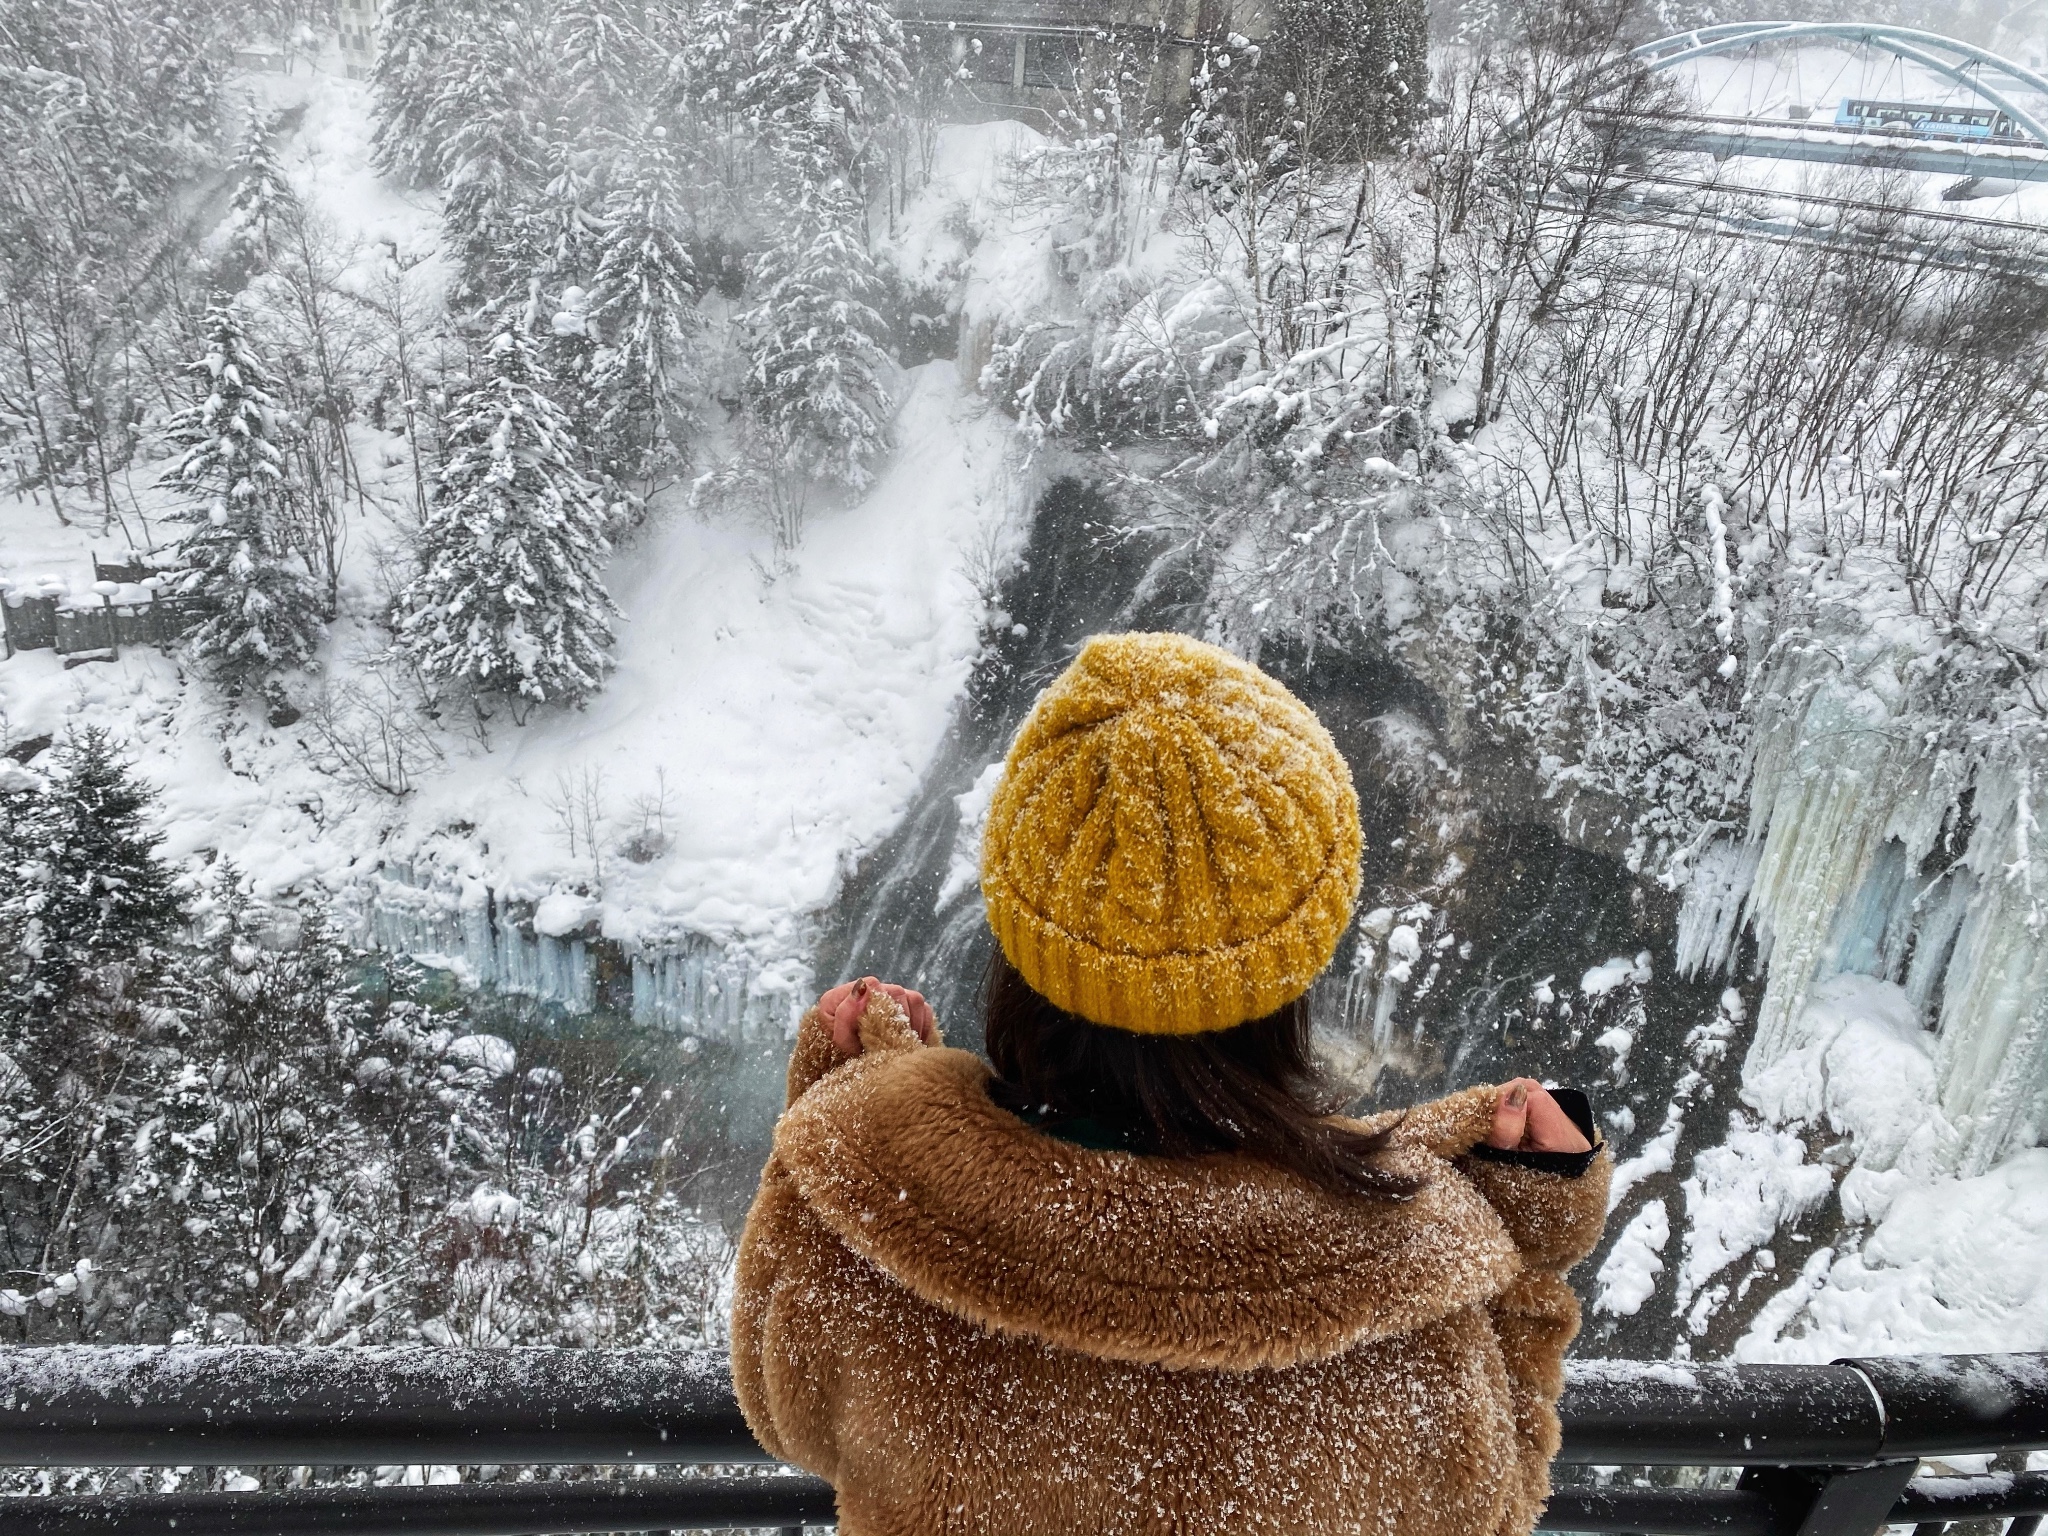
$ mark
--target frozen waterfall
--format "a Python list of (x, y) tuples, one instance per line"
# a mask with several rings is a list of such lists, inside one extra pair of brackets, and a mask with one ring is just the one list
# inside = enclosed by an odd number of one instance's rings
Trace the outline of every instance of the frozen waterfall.
[(1806, 1001), (1815, 983), (1835, 974), (1858, 973), (1900, 983), (1926, 1023), (1936, 1029), (1937, 1107), (1955, 1131), (1949, 1150), (1955, 1172), (1975, 1175), (2035, 1140), (2048, 1124), (2048, 943), (2043, 906), (2048, 880), (2035, 844), (2031, 765), (2009, 741), (1963, 751), (1893, 715), (1899, 689), (1888, 658), (1869, 660), (1858, 680), (1838, 670), (1774, 682), (1774, 691), (1792, 702), (1758, 734), (1747, 835), (1710, 845), (1692, 864), (1677, 941), (1682, 971), (1726, 969), (1746, 925), (1769, 972), (1745, 1072), (1746, 1082), (1797, 1048)]
[(659, 945), (630, 948), (600, 936), (600, 904), (586, 898), (553, 896), (536, 903), (506, 899), (477, 878), (452, 879), (402, 863), (388, 863), (373, 878), (368, 895), (365, 925), (368, 946), (453, 972), (464, 984), (555, 1004), (576, 1015), (606, 1006), (628, 1011), (634, 1022), (724, 1041), (781, 1037), (789, 1022), (791, 991), (777, 979), (766, 978), (745, 953), (698, 935), (684, 935)]

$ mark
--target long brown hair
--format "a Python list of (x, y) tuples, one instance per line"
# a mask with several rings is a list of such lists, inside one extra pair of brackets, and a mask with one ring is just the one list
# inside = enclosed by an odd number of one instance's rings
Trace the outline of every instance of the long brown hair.
[(1329, 1121), (1337, 1107), (1313, 1060), (1306, 998), (1229, 1029), (1185, 1036), (1146, 1035), (1098, 1025), (1059, 1008), (1034, 990), (997, 948), (985, 976), (985, 1045), (996, 1074), (989, 1091), (996, 1103), (1014, 1113), (1089, 1119), (1135, 1132), (1150, 1150), (1169, 1156), (1240, 1151), (1278, 1165), (1333, 1193), (1391, 1198), (1411, 1197), (1422, 1182), (1383, 1166), (1387, 1132), (1366, 1134)]

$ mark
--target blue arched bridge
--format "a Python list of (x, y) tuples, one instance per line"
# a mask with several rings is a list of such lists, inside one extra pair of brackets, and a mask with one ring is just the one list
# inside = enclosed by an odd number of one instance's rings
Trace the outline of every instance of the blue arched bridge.
[(1967, 177), (1994, 182), (2048, 182), (2048, 77), (1975, 45), (1916, 28), (1859, 22), (1743, 22), (1704, 27), (1658, 39), (1632, 50), (1632, 59), (1652, 71), (1666, 71), (1711, 57), (1819, 45), (1866, 49), (1917, 67), (1945, 87), (1946, 102), (1926, 102), (1870, 94), (1842, 95), (1834, 105), (1793, 101), (1783, 116), (1673, 112), (1643, 119), (1640, 133), (1662, 147), (1711, 153), (1721, 159), (1744, 156), (1811, 161)]

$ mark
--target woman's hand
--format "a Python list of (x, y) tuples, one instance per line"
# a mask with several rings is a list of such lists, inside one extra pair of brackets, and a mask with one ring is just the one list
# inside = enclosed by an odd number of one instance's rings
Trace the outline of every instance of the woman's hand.
[(929, 1043), (935, 1021), (934, 1013), (920, 993), (882, 982), (871, 976), (832, 988), (821, 996), (818, 1007), (831, 1032), (834, 1045), (842, 1055), (850, 1057), (860, 1054), (862, 1048), (858, 1027), (872, 992), (879, 991), (888, 994), (903, 1008), (920, 1039)]
[(1541, 1084), (1530, 1078), (1519, 1078), (1503, 1085), (1496, 1100), (1492, 1128), (1486, 1144), (1500, 1150), (1575, 1153), (1589, 1152), (1592, 1144)]

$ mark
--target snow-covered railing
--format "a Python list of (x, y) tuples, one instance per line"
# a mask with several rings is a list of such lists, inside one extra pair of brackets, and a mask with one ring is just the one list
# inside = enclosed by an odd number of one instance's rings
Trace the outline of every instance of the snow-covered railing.
[[(489, 1465), (720, 1466), (766, 1460), (739, 1416), (722, 1356), (660, 1350), (363, 1350), (78, 1347), (0, 1351), (0, 1465), (43, 1467)], [(1920, 1476), (1921, 1460), (2048, 1449), (2048, 1355), (1989, 1355), (1845, 1361), (1806, 1367), (1578, 1361), (1567, 1368), (1562, 1464), (1744, 1467), (1735, 1488), (1560, 1486), (1541, 1524), (1544, 1530), (1677, 1536), (1872, 1536), (1882, 1525), (2012, 1516), (2009, 1536), (2033, 1536), (2048, 1505), (2048, 1471)], [(421, 1530), (475, 1536), (830, 1523), (831, 1490), (819, 1480), (762, 1467), (757, 1472), (272, 1491), (24, 1497), (0, 1504), (0, 1527), (17, 1536), (222, 1536), (226, 1533)]]

